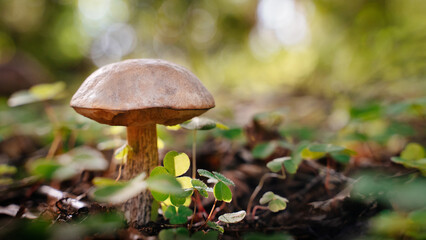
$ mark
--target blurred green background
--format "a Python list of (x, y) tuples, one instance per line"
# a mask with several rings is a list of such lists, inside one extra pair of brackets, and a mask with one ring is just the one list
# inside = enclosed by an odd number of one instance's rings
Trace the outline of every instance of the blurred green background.
[[(195, 73), (215, 97), (216, 107), (205, 114), (230, 126), (230, 131), (212, 130), (214, 138), (223, 138), (244, 144), (260, 159), (268, 158), (277, 148), (276, 138), (294, 144), (305, 141), (337, 144), (358, 152), (352, 158), (350, 166), (372, 166), (383, 159), (388, 162), (391, 156), (398, 156), (408, 142), (416, 142), (423, 151), (426, 143), (425, 121), (426, 115), (426, 0), (416, 0), (193, 0), (0, 0), (0, 162), (16, 165), (13, 161), (34, 152), (44, 146), (58, 144), (61, 153), (80, 145), (97, 145), (100, 150), (112, 149), (123, 144), (125, 137), (125, 128), (109, 128), (76, 114), (69, 106), (69, 100), (85, 78), (98, 68), (106, 64), (130, 58), (160, 58), (183, 65)], [(56, 91), (66, 90), (59, 100), (45, 94), (40, 102), (11, 107), (7, 100), (14, 93), (39, 83), (56, 83)], [(423, 209), (408, 216), (385, 212), (375, 220), (377, 232), (386, 230), (405, 231), (420, 216), (423, 230), (425, 215), (422, 201), (419, 208)], [(184, 130), (171, 133), (163, 127), (159, 127), (158, 135), (164, 141), (165, 149), (181, 150), (190, 149), (192, 137)], [(394, 162), (426, 173), (426, 164), (423, 153), (415, 159), (393, 158)], [(397, 195), (415, 200), (418, 192), (422, 193), (423, 179), (415, 182), (414, 186), (406, 191), (405, 181), (398, 189)], [(365, 189), (380, 192), (383, 186), (393, 189), (399, 184), (387, 184), (367, 178)], [(38, 136), (38, 141), (29, 147), (25, 141), (7, 141), (21, 135)], [(276, 133), (261, 139), (254, 139), (253, 125), (266, 133)], [(196, 141), (209, 140), (206, 133), (200, 132)], [(218, 152), (214, 145), (210, 142), (207, 152)], [(44, 152), (37, 151), (36, 155), (45, 156), (48, 150), (45, 146)], [(186, 141), (174, 141), (186, 136)], [(387, 224), (382, 224), (379, 218), (385, 219)], [(407, 161), (420, 159), (422, 163)], [(18, 100), (27, 100), (23, 94)]]
[(379, 101), (395, 102), (425, 96), (426, 88), (426, 2), (422, 0), (361, 0), (353, 1), (327, 0), (216, 0), (147, 0), (143, 1), (129, 0), (2, 0), (0, 4), (0, 72), (1, 94), (6, 97), (17, 90), (42, 82), (64, 81), (67, 85), (68, 100), (85, 78), (100, 66), (129, 58), (161, 58), (186, 66), (198, 76), (215, 97), (218, 106), (209, 115), (243, 124), (256, 112), (275, 110), (291, 105), (290, 96), (307, 96), (304, 101), (293, 106), (292, 112), (301, 116), (306, 113), (298, 113), (299, 109), (318, 108), (318, 101), (327, 100), (325, 108), (330, 115), (337, 108), (346, 108), (353, 103)]

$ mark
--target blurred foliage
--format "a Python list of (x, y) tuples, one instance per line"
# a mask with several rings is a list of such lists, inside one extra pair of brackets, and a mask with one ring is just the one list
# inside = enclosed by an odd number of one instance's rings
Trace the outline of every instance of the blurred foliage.
[[(424, 79), (425, 57), (422, 50), (426, 47), (424, 28), (426, 3), (416, 0), (386, 0), (346, 2), (335, 0), (303, 1), (257, 0), (207, 1), (173, 0), (146, 1), (124, 0), (78, 0), (42, 1), (18, 0), (0, 2), (0, 80), (3, 88), (2, 94), (8, 96), (17, 90), (39, 83), (59, 81), (57, 87), (62, 89), (66, 83), (66, 98), (64, 102), (57, 102), (52, 106), (61, 125), (68, 129), (62, 138), (67, 142), (72, 134), (76, 135), (75, 143), (90, 142), (100, 143), (108, 137), (96, 134), (104, 127), (75, 114), (68, 106), (67, 101), (85, 78), (99, 66), (128, 58), (163, 58), (188, 67), (199, 77), (216, 98), (217, 108), (206, 114), (214, 114), (215, 118), (238, 123), (246, 123), (248, 119), (237, 103), (244, 100), (263, 102), (271, 96), (279, 104), (278, 111), (257, 115), (255, 120), (266, 126), (277, 127), (290, 143), (296, 140), (323, 141), (317, 137), (330, 137), (320, 132), (316, 124), (324, 119), (332, 130), (344, 129), (346, 138), (368, 139), (373, 135), (384, 144), (397, 130), (406, 135), (412, 135), (413, 129), (408, 126), (381, 119), (383, 115), (396, 116), (403, 112), (425, 116), (425, 101), (422, 97), (426, 88)], [(33, 104), (12, 109), (6, 105), (6, 100), (0, 98), (0, 140), (14, 134), (30, 133), (44, 137), (44, 143), (51, 142), (54, 137), (52, 126), (46, 123), (45, 116), (40, 116), (42, 104)], [(331, 106), (320, 106), (308, 99), (293, 109), (281, 109), (293, 104), (282, 98), (292, 93), (300, 93), (333, 100)], [(240, 127), (227, 130), (215, 130), (215, 135), (230, 139), (240, 138), (242, 134)], [(160, 128), (159, 135), (166, 146), (172, 141)], [(374, 119), (378, 121), (361, 123), (355, 119), (364, 121)], [(268, 99), (262, 108), (270, 109)], [(203, 140), (206, 133), (200, 133), (198, 140)], [(382, 108), (383, 98), (388, 109)], [(381, 129), (387, 130), (379, 134), (374, 134)], [(15, 87), (16, 81), (24, 84)]]
[(119, 229), (125, 226), (124, 218), (119, 214), (112, 212), (108, 213), (96, 214), (82, 217), (67, 224), (58, 224), (52, 225), (50, 221), (42, 219), (33, 220), (23, 219), (19, 221), (10, 221), (7, 228), (2, 228), (0, 232), (0, 239), (7, 239), (15, 240), (29, 239), (39, 240), (46, 239), (62, 239), (73, 240), (82, 239), (90, 237), (102, 238), (103, 237), (109, 237), (116, 234), (115, 232)]
[(192, 69), (216, 96), (224, 96), (238, 91), (238, 97), (252, 97), (254, 93), (285, 93), (287, 86), (299, 88), (318, 95), (335, 96), (344, 93), (354, 97), (360, 94), (368, 98), (383, 97), (398, 99), (420, 96), (425, 88), (424, 74), (425, 64), (425, 2), (416, 0), (386, 0), (342, 2), (338, 0), (300, 1), (288, 0), (286, 4), (276, 0), (250, 1), (246, 0), (218, 1), (162, 0), (156, 1), (114, 0), (72, 0), (46, 1), (17, 0), (0, 2), (0, 63), (6, 63), (22, 55), (35, 60), (47, 72), (48, 80), (56, 79), (78, 85), (97, 66), (127, 58), (162, 58), (182, 64)]

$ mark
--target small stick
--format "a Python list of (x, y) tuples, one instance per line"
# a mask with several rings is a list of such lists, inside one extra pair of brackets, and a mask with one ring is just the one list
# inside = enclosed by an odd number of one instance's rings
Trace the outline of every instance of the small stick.
[[(193, 215), (191, 219), (191, 221), (188, 229), (191, 229), (192, 228), (194, 219), (196, 215), (197, 203), (194, 201), (196, 201), (196, 197), (194, 197), (193, 202), (194, 202), (194, 206)], [(197, 190), (194, 190), (194, 195), (196, 195), (198, 193)]]
[(215, 199), (215, 200), (209, 215), (208, 216), (203, 225), (202, 225), (196, 230), (198, 231), (207, 225), (208, 221), (209, 221), (212, 214), (215, 208), (217, 201), (217, 199)]
[(216, 198), (214, 202), (214, 203), (210, 212), (207, 218), (206, 223), (209, 221), (212, 214), (215, 208), (217, 202)]
[(266, 206), (257, 205), (253, 208), (252, 217), (253, 219), (255, 216), (256, 210), (259, 209), (264, 209), (265, 210), (269, 208)]
[(120, 164), (118, 175), (116, 179), (115, 178), (115, 182), (118, 182), (120, 180), (122, 172), (122, 169), (124, 164), (122, 164), (124, 163)]
[(55, 135), (55, 136), (47, 155), (46, 158), (49, 159), (53, 158), (54, 155), (58, 148), (60, 143), (61, 143), (62, 139), (61, 135), (58, 131)]
[(211, 217), (213, 219), (215, 218), (216, 214), (225, 208), (226, 204), (225, 202), (221, 202), (223, 203), (217, 208), (216, 209), (213, 213)]
[(197, 130), (193, 130), (193, 138), (192, 155), (192, 178), (195, 179), (196, 177), (196, 138)]
[(56, 189), (46, 185), (39, 187), (38, 192), (41, 194), (43, 194), (53, 198), (57, 200), (65, 199), (64, 203), (71, 205), (72, 207), (76, 209), (80, 209), (88, 206), (87, 203), (78, 200), (73, 196), (67, 193), (63, 192), (60, 191)]

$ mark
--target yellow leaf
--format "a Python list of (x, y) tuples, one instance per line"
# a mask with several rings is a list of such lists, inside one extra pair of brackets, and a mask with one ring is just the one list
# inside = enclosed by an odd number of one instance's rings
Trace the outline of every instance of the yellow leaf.
[(179, 130), (181, 128), (179, 124), (178, 125), (168, 126), (166, 126), (166, 129), (170, 130), (175, 131)]
[(157, 142), (158, 149), (163, 149), (165, 145), (163, 141), (159, 138), (158, 137)]
[(45, 84), (39, 84), (34, 86), (29, 89), (29, 91), (32, 95), (41, 100), (47, 100), (52, 99), (56, 97), (61, 93), (62, 93), (66, 86), (64, 82), (55, 82), (57, 83)]
[(183, 189), (188, 189), (193, 187), (191, 183), (191, 180), (193, 180), (189, 177), (183, 176), (185, 177), (179, 177), (175, 179), (181, 184), (181, 185)]
[(315, 160), (321, 158), (325, 156), (325, 153), (321, 152), (313, 152), (308, 149), (309, 148), (304, 148), (306, 149), (302, 150), (301, 154), (302, 158), (309, 160)]

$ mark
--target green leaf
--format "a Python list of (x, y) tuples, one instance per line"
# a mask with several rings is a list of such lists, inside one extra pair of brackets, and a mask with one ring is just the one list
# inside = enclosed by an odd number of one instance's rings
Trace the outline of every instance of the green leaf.
[(8, 99), (8, 105), (11, 107), (19, 106), (22, 105), (41, 101), (57, 99), (63, 96), (64, 91), (66, 86), (64, 82), (58, 82), (54, 83), (46, 84), (41, 84), (35, 85), (28, 90), (24, 90), (16, 92)]
[(119, 204), (123, 203), (132, 198), (138, 195), (147, 189), (147, 184), (145, 180), (145, 173), (143, 173), (126, 182), (117, 182), (115, 186), (110, 184), (96, 188), (93, 192), (92, 195), (96, 200), (102, 202), (106, 202), (114, 204)]
[(285, 200), (278, 198), (277, 199), (273, 199), (273, 200), (269, 202), (268, 207), (272, 212), (277, 212), (285, 209), (287, 205), (287, 202)]
[(105, 202), (103, 201), (107, 202), (110, 201), (105, 199), (107, 199), (118, 192), (125, 188), (126, 184), (114, 184), (116, 185), (110, 184), (112, 185), (102, 185), (96, 189), (93, 193), (95, 200)]
[(55, 161), (42, 158), (34, 161), (35, 162), (30, 163), (30, 170), (31, 174), (48, 180), (52, 179), (54, 175), (55, 171), (62, 167), (61, 166), (61, 165)]
[(371, 120), (379, 118), (382, 114), (383, 109), (379, 104), (375, 103), (371, 103), (361, 106), (351, 107), (350, 113), (351, 119), (354, 119), (364, 121)]
[(208, 130), (212, 129), (216, 127), (216, 122), (210, 119), (201, 117), (194, 117), (194, 118), (181, 124), (179, 125), (182, 127), (189, 130)]
[(268, 162), (266, 166), (273, 172), (277, 172), (281, 171), (282, 167), (284, 166), (284, 162), (287, 161), (291, 160), (291, 157), (287, 157), (289, 156), (285, 157), (277, 158), (269, 162)]
[(188, 156), (184, 153), (179, 153), (175, 151), (169, 151), (165, 156), (163, 162), (164, 167), (166, 168), (169, 173), (175, 176), (179, 176), (187, 172), (189, 168), (190, 164), (190, 161)]
[(167, 194), (184, 194), (184, 192), (179, 182), (173, 176), (164, 174), (159, 174), (161, 175), (152, 176), (147, 179), (147, 183), (150, 190), (153, 191), (160, 193)]
[[(171, 176), (166, 169), (167, 168), (161, 167), (163, 166), (159, 166), (155, 168), (151, 171), (150, 177), (152, 177), (162, 175), (167, 175)], [(155, 200), (160, 202), (164, 201), (168, 198), (170, 194), (168, 193), (164, 193), (158, 192), (154, 190), (151, 190), (151, 193)]]
[(243, 210), (237, 212), (224, 214), (218, 217), (220, 218), (218, 218), (221, 222), (228, 223), (236, 223), (241, 221), (245, 218), (246, 214), (247, 213)]
[(425, 151), (422, 145), (421, 145), (417, 143), (409, 143), (401, 153), (401, 158), (409, 161), (413, 161), (425, 158)]
[(170, 194), (157, 192), (152, 190), (151, 189), (151, 193), (153, 197), (156, 201), (160, 202), (164, 201), (169, 198)]
[(185, 197), (181, 197), (178, 195), (172, 195), (171, 193), (170, 198), (170, 200), (173, 205), (175, 206), (179, 206), (184, 204), (186, 200), (186, 198)]
[(208, 178), (211, 179), (215, 180), (220, 181), (227, 185), (231, 185), (235, 186), (235, 185), (232, 180), (229, 179), (224, 176), (223, 174), (213, 171), (213, 173), (203, 169), (198, 169), (197, 171), (200, 175)]
[(181, 227), (179, 228), (175, 228), (165, 229), (161, 230), (158, 236), (160, 240), (186, 240), (190, 239), (189, 233), (188, 229)]
[(92, 181), (93, 184), (97, 187), (107, 186), (111, 186), (115, 185), (124, 184), (123, 182), (118, 182), (113, 179), (109, 178), (99, 177), (95, 177)]
[(197, 171), (200, 176), (202, 176), (212, 179), (217, 179), (215, 175), (207, 170), (202, 169), (198, 169)]
[(348, 163), (350, 160), (351, 156), (345, 153), (344, 154), (342, 150), (341, 152), (336, 152), (330, 153), (331, 157), (336, 161), (342, 163)]
[(260, 159), (264, 159), (268, 157), (273, 154), (277, 146), (277, 142), (273, 141), (269, 142), (257, 144), (253, 149), (252, 152), (253, 157), (256, 158)]
[(216, 126), (218, 129), (225, 130), (229, 130), (229, 127), (221, 123), (217, 122), (216, 121)]
[(101, 152), (92, 148), (85, 146), (74, 148), (74, 149), (64, 154), (62, 154), (56, 157), (57, 161), (64, 166), (69, 166), (79, 171), (87, 170), (92, 171), (102, 171), (107, 169), (109, 164), (107, 160), (106, 160)]
[(224, 183), (220, 181), (219, 182), (215, 184), (213, 191), (215, 197), (218, 201), (231, 202), (232, 200), (232, 193), (228, 186)]
[(286, 141), (277, 141), (278, 146), (279, 146), (283, 148), (288, 149), (293, 151), (295, 147), (293, 144)]
[(188, 217), (192, 215), (193, 213), (193, 211), (189, 208), (185, 206), (179, 206), (178, 209), (178, 214), (184, 216)]
[(269, 202), (274, 199), (275, 195), (273, 192), (269, 191), (265, 193), (264, 193), (260, 200), (259, 201), (260, 204), (265, 204)]
[(171, 224), (183, 224), (187, 222), (187, 218), (192, 215), (192, 210), (187, 207), (183, 206), (179, 206), (179, 208), (177, 208), (174, 206), (169, 206), (166, 210), (164, 214), (165, 217), (169, 219)]
[(208, 187), (205, 183), (198, 179), (193, 179), (192, 178), (191, 183), (193, 186), (193, 188), (197, 190), (200, 194), (202, 196), (206, 198), (208, 197), (208, 193), (207, 191)]
[(242, 137), (243, 130), (240, 128), (230, 128), (232, 129), (218, 131), (221, 136), (227, 139), (233, 140), (239, 138), (241, 135)]
[(206, 225), (212, 229), (219, 231), (220, 233), (224, 233), (224, 228), (218, 224), (214, 222), (209, 221), (206, 223), (208, 224)]
[(40, 100), (36, 98), (36, 97), (28, 92), (28, 90), (24, 90), (13, 93), (11, 96), (8, 100), (8, 104), (10, 107), (14, 107), (26, 104), (37, 102)]
[(287, 205), (288, 200), (287, 199), (277, 195), (270, 191), (269, 191), (265, 193), (260, 200), (259, 199), (260, 204), (267, 204), (268, 202), (268, 208), (273, 212), (277, 212), (285, 209)]
[(81, 171), (79, 170), (77, 170), (74, 166), (70, 165), (63, 165), (55, 171), (52, 178), (59, 181), (62, 181), (73, 178), (75, 176)]
[(300, 154), (301, 157), (308, 160), (314, 160), (319, 159), (325, 156), (327, 154), (323, 152), (312, 152), (307, 146), (305, 149), (304, 148)]
[(55, 82), (57, 83), (44, 84), (40, 84), (32, 86), (28, 91), (39, 100), (49, 100), (53, 99), (58, 96), (58, 95), (64, 91), (66, 86), (64, 82)]
[(151, 177), (164, 174), (169, 175), (170, 175), (170, 174), (165, 167), (162, 166), (158, 166), (156, 167), (152, 170), (150, 175)]
[(297, 171), (298, 167), (299, 166), (295, 164), (293, 158), (289, 159), (291, 160), (285, 161), (284, 162), (285, 169), (288, 173), (292, 174), (295, 174)]
[(421, 159), (413, 161), (406, 160), (399, 157), (392, 157), (391, 160), (396, 163), (401, 164), (408, 168), (415, 168), (421, 171), (421, 172), (425, 177), (426, 175), (426, 158)]
[(17, 168), (13, 166), (10, 166), (6, 164), (0, 164), (0, 176), (3, 175), (11, 175), (16, 173), (17, 172)]
[(198, 179), (191, 179), (191, 183), (195, 189), (202, 189), (207, 190), (208, 186), (202, 181)]
[(309, 146), (309, 150), (312, 152), (317, 152), (328, 153), (340, 151), (344, 150), (345, 148), (338, 146), (330, 144), (313, 144)]
[(223, 174), (213, 171), (213, 175), (214, 174), (216, 179), (220, 181), (221, 181), (227, 185), (230, 185), (235, 186), (234, 182), (231, 180), (225, 177)]
[(168, 219), (169, 219), (177, 215), (176, 207), (174, 206), (168, 206), (165, 212), (164, 211), (164, 216)]

